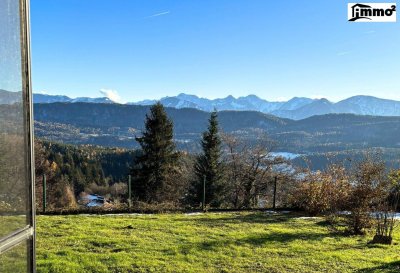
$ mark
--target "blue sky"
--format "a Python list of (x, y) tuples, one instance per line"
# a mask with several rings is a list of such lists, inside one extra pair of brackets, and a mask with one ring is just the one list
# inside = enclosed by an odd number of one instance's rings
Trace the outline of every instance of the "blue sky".
[(83, 96), (97, 97), (101, 95), (100, 90), (124, 101), (135, 101), (176, 95), (182, 92), (210, 98), (254, 94), (269, 100), (284, 100), (296, 96), (325, 97), (334, 101), (360, 94), (400, 100), (399, 64), (400, 60), (400, 23), (347, 23), (347, 1), (337, 0), (323, 1), (319, 0), (289, 1), (243, 0), (31, 0), (32, 49), (33, 86), (35, 91), (53, 94), (65, 94), (72, 97)]

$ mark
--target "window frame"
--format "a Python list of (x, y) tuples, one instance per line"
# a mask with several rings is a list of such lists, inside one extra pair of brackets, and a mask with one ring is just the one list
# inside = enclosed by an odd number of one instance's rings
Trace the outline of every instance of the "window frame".
[(35, 191), (34, 187), (35, 183), (34, 158), (34, 141), (33, 118), (32, 90), (31, 87), (31, 70), (30, 37), (29, 0), (12, 0), (19, 2), (20, 41), (21, 47), (21, 68), (22, 86), (23, 108), (25, 139), (24, 144), (26, 153), (25, 156), (26, 182), (27, 199), (26, 216), (27, 221), (25, 227), (17, 230), (10, 234), (0, 239), (0, 255), (5, 252), (12, 249), (16, 246), (23, 242), (27, 242), (27, 266), (28, 272), (36, 272), (35, 245)]

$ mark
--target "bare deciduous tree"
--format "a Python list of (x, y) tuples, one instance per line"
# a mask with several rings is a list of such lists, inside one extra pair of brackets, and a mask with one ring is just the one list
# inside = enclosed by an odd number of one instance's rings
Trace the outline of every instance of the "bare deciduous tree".
[(231, 202), (235, 208), (247, 208), (254, 207), (257, 201), (257, 197), (261, 195), (266, 195), (273, 177), (273, 167), (284, 162), (282, 158), (275, 157), (271, 154), (276, 144), (268, 138), (265, 134), (260, 135), (255, 142), (249, 143), (232, 134), (224, 134), (223, 139), (225, 146), (225, 160), (227, 168), (228, 184), (230, 187)]

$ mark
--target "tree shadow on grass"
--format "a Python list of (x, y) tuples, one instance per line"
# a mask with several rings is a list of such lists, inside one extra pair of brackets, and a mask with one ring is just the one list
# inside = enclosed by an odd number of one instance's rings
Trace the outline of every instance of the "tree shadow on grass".
[(394, 262), (383, 264), (382, 265), (370, 268), (366, 268), (358, 270), (357, 273), (373, 273), (377, 272), (394, 273), (399, 273), (400, 271), (400, 261), (395, 261), (397, 262)]
[(289, 232), (274, 232), (271, 234), (258, 234), (249, 236), (245, 238), (238, 240), (244, 243), (250, 244), (254, 246), (258, 246), (263, 245), (269, 243), (275, 243), (286, 244), (298, 240), (306, 241), (310, 242), (323, 240), (322, 239), (329, 236), (329, 234), (313, 232), (299, 232), (295, 233)]
[[(244, 223), (253, 224), (261, 224), (265, 225), (265, 232), (261, 233), (250, 233), (243, 237), (230, 237), (226, 234), (221, 235), (221, 238), (205, 238), (203, 242), (182, 244), (181, 248), (181, 252), (185, 254), (195, 251), (213, 251), (220, 248), (229, 248), (233, 246), (248, 245), (252, 247), (259, 247), (268, 244), (286, 244), (298, 240), (310, 242), (314, 242), (322, 240), (326, 237), (338, 236), (333, 232), (324, 232), (305, 230), (297, 230), (298, 222), (295, 222), (296, 218), (304, 215), (299, 213), (275, 214), (269, 214), (265, 212), (256, 212), (254, 213), (236, 213), (228, 215), (224, 214), (216, 215), (212, 215), (212, 217), (202, 217), (190, 218), (192, 217), (178, 219), (178, 221), (197, 223), (206, 227), (223, 227), (229, 224), (234, 229), (236, 224), (240, 226)], [(268, 224), (280, 224), (286, 223), (293, 228), (289, 231), (273, 231), (268, 228)], [(326, 227), (330, 224), (325, 221), (311, 222), (320, 226)]]
[(247, 236), (243, 238), (223, 238), (219, 239), (207, 240), (202, 242), (187, 244), (182, 245), (181, 252), (186, 254), (192, 251), (190, 250), (203, 251), (214, 251), (218, 249), (224, 249), (229, 248), (233, 246), (250, 245), (252, 247), (261, 247), (268, 244), (286, 244), (298, 240), (303, 240), (309, 242), (322, 240), (325, 237), (329, 236), (329, 234), (326, 234), (314, 232), (272, 232), (274, 233), (258, 234), (254, 234)]
[(231, 213), (229, 217), (223, 214), (216, 216), (208, 218), (209, 217), (195, 218), (191, 218), (189, 217), (185, 219), (179, 219), (179, 221), (184, 221), (197, 222), (209, 226), (214, 226), (220, 224), (220, 225), (231, 224), (240, 224), (244, 223), (261, 224), (265, 224), (282, 223), (290, 221), (299, 216), (299, 215), (295, 213), (281, 214), (268, 214), (264, 212), (256, 212), (254, 213), (244, 214), (240, 213), (234, 214)]

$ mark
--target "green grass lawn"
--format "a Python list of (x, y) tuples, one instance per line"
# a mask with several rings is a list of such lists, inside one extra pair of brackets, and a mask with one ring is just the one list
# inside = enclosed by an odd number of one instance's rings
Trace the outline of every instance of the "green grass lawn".
[(295, 214), (281, 215), (270, 215), (261, 212), (249, 213), (215, 213), (188, 215), (180, 214), (101, 216), (37, 216), (37, 260), (38, 272), (177, 272), (302, 272), (400, 272), (400, 232), (395, 233), (395, 246), (368, 245), (371, 235), (363, 237), (351, 237), (333, 233), (321, 218), (302, 218)]

